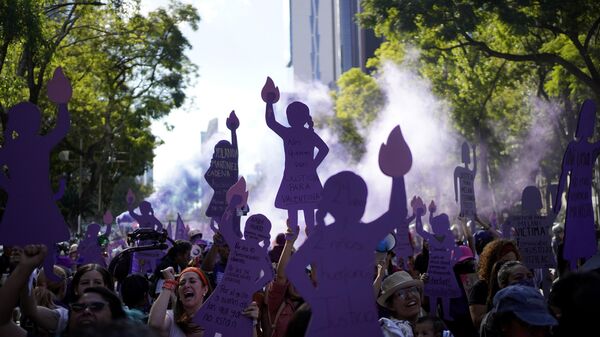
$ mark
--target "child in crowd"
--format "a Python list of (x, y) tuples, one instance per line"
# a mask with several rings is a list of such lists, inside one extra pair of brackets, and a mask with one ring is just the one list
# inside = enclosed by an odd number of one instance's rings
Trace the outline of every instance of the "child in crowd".
[(447, 329), (442, 319), (438, 317), (428, 315), (418, 318), (416, 323), (415, 330), (415, 337), (453, 337), (452, 333)]

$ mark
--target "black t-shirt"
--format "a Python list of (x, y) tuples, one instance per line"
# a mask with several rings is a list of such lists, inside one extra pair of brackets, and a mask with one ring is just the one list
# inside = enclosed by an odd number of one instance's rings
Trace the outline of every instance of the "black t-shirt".
[(478, 280), (472, 287), (468, 297), (468, 301), (469, 305), (486, 305), (488, 293), (488, 286), (486, 281), (482, 280)]

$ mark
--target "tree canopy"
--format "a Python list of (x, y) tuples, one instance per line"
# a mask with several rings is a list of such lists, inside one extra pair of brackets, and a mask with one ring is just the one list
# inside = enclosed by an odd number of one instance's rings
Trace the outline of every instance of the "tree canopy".
[[(537, 173), (551, 181), (557, 176), (564, 147), (574, 136), (578, 109), (583, 99), (591, 97), (600, 98), (600, 78), (597, 73), (600, 62), (600, 4), (596, 1), (494, 1), (464, 0), (420, 1), (362, 0), (362, 11), (357, 18), (362, 27), (372, 29), (385, 40), (367, 64), (375, 75), (383, 71), (382, 62), (406, 63), (408, 49), (414, 47), (419, 49), (419, 56), (414, 67), (432, 83), (432, 91), (450, 103), (451, 119), (457, 132), (470, 141), (479, 144), (482, 186), (498, 199), (505, 197), (494, 187), (502, 181), (506, 168), (525, 158), (520, 158), (526, 149), (525, 141), (540, 118), (536, 99), (559, 105), (561, 112), (558, 116), (547, 116), (553, 119), (552, 136), (547, 146), (551, 150), (542, 159)], [(358, 105), (340, 104), (340, 100), (351, 94), (346, 85), (347, 77), (359, 78), (366, 83), (368, 74), (343, 74), (338, 83), (339, 92), (334, 95), (339, 125), (350, 124), (343, 116), (359, 116), (353, 109)], [(341, 140), (353, 140), (348, 145), (360, 144), (360, 133), (342, 128)], [(369, 93), (358, 98), (359, 102), (379, 102), (383, 100), (375, 87)], [(376, 105), (362, 113), (372, 120), (380, 108)]]
[[(153, 151), (158, 142), (150, 130), (151, 121), (168, 115), (172, 109), (182, 106), (185, 99), (185, 88), (196, 75), (197, 70), (184, 53), (191, 47), (181, 30), (182, 24), (187, 24), (195, 30), (200, 19), (194, 7), (173, 0), (167, 8), (160, 8), (143, 16), (139, 9), (139, 0), (115, 0), (111, 2), (87, 1), (59, 2), (48, 0), (15, 0), (0, 3), (0, 118), (4, 126), (7, 108), (24, 99), (39, 105), (45, 116), (44, 129), (53, 127), (56, 109), (45, 96), (45, 86), (55, 67), (62, 66), (73, 87), (74, 95), (69, 104), (71, 115), (71, 129), (66, 139), (60, 144), (52, 158), (52, 178), (55, 183), (61, 175), (67, 177), (67, 189), (61, 202), (67, 221), (74, 227), (78, 214), (84, 217), (100, 217), (110, 206), (113, 188), (121, 181), (132, 182), (131, 178), (142, 174), (152, 165)], [(59, 159), (58, 153), (70, 154)]]

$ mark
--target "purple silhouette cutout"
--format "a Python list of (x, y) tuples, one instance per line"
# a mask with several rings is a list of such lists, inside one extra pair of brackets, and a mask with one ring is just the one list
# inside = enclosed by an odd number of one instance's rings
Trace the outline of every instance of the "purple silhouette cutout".
[(529, 268), (555, 268), (556, 264), (554, 260), (551, 244), (551, 228), (557, 215), (545, 216), (538, 215), (543, 206), (541, 198), (541, 194), (538, 188), (534, 186), (527, 186), (522, 193), (522, 208), (520, 216), (512, 216), (508, 219), (508, 223), (515, 231), (515, 237), (522, 258), (522, 262)]
[(436, 204), (432, 201), (429, 206), (430, 217), (429, 220), (433, 233), (425, 231), (420, 217), (425, 214), (425, 207), (421, 199), (414, 197), (411, 203), (414, 211), (417, 216), (416, 225), (416, 230), (419, 235), (428, 242), (430, 254), (427, 274), (428, 273), (429, 278), (425, 285), (424, 293), (430, 298), (431, 315), (436, 315), (437, 309), (437, 300), (441, 298), (444, 319), (449, 320), (453, 320), (450, 314), (450, 299), (460, 297), (462, 293), (455, 276), (453, 269), (454, 265), (462, 255), (460, 249), (456, 246), (453, 235), (450, 229), (450, 222), (448, 217), (444, 212), (437, 216), (433, 216), (436, 210)]
[[(288, 210), (289, 226), (295, 233), (299, 233), (298, 220), (298, 212), (303, 209), (307, 235), (311, 232), (315, 225), (315, 210), (321, 198), (323, 188), (316, 171), (318, 167), (324, 159), (329, 151), (328, 147), (314, 131), (309, 109), (306, 105), (300, 102), (293, 102), (289, 104), (286, 110), (287, 117), (290, 127), (285, 127), (276, 121), (273, 108), (273, 104), (279, 100), (279, 88), (275, 87), (273, 81), (268, 77), (261, 94), (262, 98), (266, 103), (266, 125), (275, 132), (283, 141), (285, 154), (285, 166), (282, 180), (275, 201), (275, 207)], [(314, 152), (315, 147), (318, 151), (315, 156)], [(309, 128), (304, 128), (307, 123)]]
[[(29, 102), (21, 102), (8, 110), (8, 121), (4, 133), (4, 142), (0, 151), (0, 166), (4, 166), (4, 172), (0, 174), (0, 187), (6, 191), (8, 198), (0, 226), (0, 243), (5, 246), (33, 244), (44, 244), (49, 247), (54, 247), (57, 242), (66, 241), (70, 238), (68, 227), (55, 201), (55, 193), (52, 189), (49, 177), (50, 163), (49, 159), (51, 151), (67, 135), (70, 125), (70, 117), (67, 106), (72, 94), (72, 89), (68, 80), (60, 67), (55, 70), (53, 78), (48, 82), (48, 98), (58, 106), (58, 113), (55, 128), (45, 135), (39, 135), (42, 114), (37, 106)], [(44, 269), (47, 276), (54, 280), (58, 279), (52, 271), (56, 253), (49, 253), (44, 262)]]
[(474, 181), (477, 169), (476, 151), (475, 144), (473, 147), (473, 170), (469, 169), (470, 160), (469, 145), (467, 142), (463, 142), (461, 150), (463, 164), (464, 162), (464, 167), (459, 166), (455, 168), (454, 175), (454, 183), (455, 201), (458, 202), (460, 196), (460, 211), (459, 216), (474, 220), (476, 215), (476, 209), (474, 185)]
[(221, 140), (215, 145), (212, 159), (209, 168), (205, 174), (205, 178), (210, 187), (214, 190), (214, 194), (205, 213), (207, 217), (220, 219), (224, 213), (227, 207), (226, 194), (230, 187), (238, 181), (238, 148), (236, 131), (240, 124), (238, 119), (233, 110), (226, 121), (226, 126), (231, 132), (231, 143), (226, 140)]
[(135, 196), (131, 190), (129, 190), (127, 195), (127, 199), (129, 213), (132, 218), (137, 222), (140, 228), (148, 228), (153, 229), (157, 231), (162, 231), (163, 227), (162, 223), (154, 216), (154, 212), (150, 202), (143, 200), (139, 205), (140, 214), (135, 213), (133, 203), (135, 200)]
[[(379, 164), (383, 173), (393, 178), (389, 210), (371, 223), (362, 223), (361, 219), (364, 213), (367, 199), (367, 187), (365, 181), (353, 172), (345, 171), (335, 174), (325, 182), (322, 198), (316, 216), (317, 224), (320, 228), (309, 236), (297, 252), (292, 255), (286, 270), (287, 276), (300, 294), (311, 306), (312, 314), (305, 336), (309, 337), (326, 336), (382, 336), (372, 287), (374, 250), (377, 245), (396, 225), (398, 219), (406, 219), (407, 211), (404, 175), (409, 171), (412, 161), (410, 150), (404, 140), (400, 128), (396, 127), (391, 133), (387, 143), (382, 145), (379, 155)], [(305, 268), (310, 265), (316, 275), (317, 285), (313, 284), (305, 272)], [(329, 212), (336, 221), (325, 227), (324, 219)]]
[(176, 223), (175, 240), (188, 240), (188, 231), (181, 218), (180, 214), (178, 212), (178, 215)]
[(247, 219), (245, 226), (243, 239), (236, 234), (234, 219), (236, 215), (237, 210), (245, 205), (247, 197), (245, 181), (243, 177), (227, 191), (228, 205), (219, 223), (219, 228), (215, 228), (215, 223), (211, 221), (211, 228), (221, 234), (231, 250), (223, 278), (211, 295), (193, 317), (194, 322), (204, 329), (204, 337), (214, 337), (217, 332), (223, 337), (249, 337), (253, 335), (253, 323), (251, 319), (240, 314), (252, 302), (252, 295), (273, 279), (274, 275), (272, 266), (268, 254), (271, 225), (270, 221), (262, 214), (254, 214)]
[[(103, 248), (100, 242), (99, 238), (100, 225), (96, 223), (88, 225), (85, 236), (78, 246), (82, 260), (82, 264), (95, 263), (107, 267), (106, 261), (103, 255)], [(108, 210), (104, 216), (103, 220), (106, 227), (106, 232), (103, 234), (105, 238), (109, 238), (111, 231), (111, 224), (113, 220), (112, 215)]]
[(570, 142), (563, 157), (562, 170), (557, 191), (554, 210), (555, 214), (560, 211), (562, 195), (566, 188), (567, 176), (569, 176), (569, 185), (567, 193), (567, 206), (565, 224), (564, 245), (563, 258), (569, 261), (571, 270), (577, 270), (577, 260), (581, 258), (589, 258), (595, 254), (597, 250), (591, 189), (592, 183), (592, 174), (596, 159), (600, 151), (600, 142), (589, 143), (589, 138), (593, 135), (595, 124), (596, 104), (589, 99), (584, 101), (581, 107), (576, 135), (576, 140)]
[[(150, 202), (144, 200), (139, 205), (140, 214), (135, 213), (133, 205), (135, 200), (135, 196), (131, 190), (129, 190), (126, 199), (128, 206), (129, 214), (138, 224), (140, 228), (146, 228), (153, 229), (156, 231), (163, 231), (163, 224), (154, 216), (154, 212)], [(132, 273), (141, 272), (139, 273), (153, 272), (156, 267), (157, 261), (163, 254), (158, 251), (147, 251), (143, 252), (135, 252), (133, 255), (131, 271)], [(138, 242), (138, 245), (145, 245), (153, 243), (145, 240)]]
[[(538, 188), (534, 186), (527, 186), (522, 193), (522, 208), (520, 216), (513, 216), (508, 219), (508, 223), (515, 231), (515, 237), (523, 263), (530, 268), (542, 268), (543, 280), (551, 280), (548, 268), (556, 268), (556, 263), (552, 249), (552, 244), (551, 229), (557, 214), (546, 216), (539, 215), (539, 211), (543, 208), (541, 194)], [(548, 282), (543, 282), (544, 296), (548, 296), (551, 284)]]

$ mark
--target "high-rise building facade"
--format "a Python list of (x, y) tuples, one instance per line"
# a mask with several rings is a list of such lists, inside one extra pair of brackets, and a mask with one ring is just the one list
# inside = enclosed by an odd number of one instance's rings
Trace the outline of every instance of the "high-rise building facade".
[(360, 12), (360, 0), (290, 0), (290, 32), (291, 60), (290, 64), (294, 70), (294, 79), (300, 81), (319, 81), (332, 88), (342, 73), (354, 67), (361, 67), (364, 71), (367, 59), (372, 56), (381, 41), (369, 30), (361, 29), (356, 22), (356, 14)]

